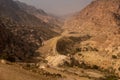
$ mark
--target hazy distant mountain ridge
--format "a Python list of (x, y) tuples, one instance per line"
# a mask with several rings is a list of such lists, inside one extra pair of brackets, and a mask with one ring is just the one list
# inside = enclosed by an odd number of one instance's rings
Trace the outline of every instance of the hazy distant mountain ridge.
[(4, 17), (9, 17), (10, 18), (18, 24), (31, 25), (36, 25), (42, 23), (42, 21), (41, 21), (35, 17), (27, 13), (19, 8), (19, 7), (14, 1), (10, 0), (1, 0), (0, 3), (0, 15)]
[(28, 5), (25, 3), (18, 1), (16, 1), (16, 2), (21, 9), (26, 11), (27, 12), (31, 14), (38, 14), (36, 13), (43, 15), (47, 15), (47, 14), (44, 10), (35, 8), (34, 6)]
[(47, 27), (54, 31), (59, 32), (61, 31), (60, 28), (61, 27), (63, 23), (59, 18), (47, 13), (43, 10), (42, 9), (38, 9), (35, 7), (24, 3), (19, 1), (16, 1), (16, 2), (20, 8), (29, 14), (30, 14), (38, 18), (46, 23), (50, 25), (50, 27)]

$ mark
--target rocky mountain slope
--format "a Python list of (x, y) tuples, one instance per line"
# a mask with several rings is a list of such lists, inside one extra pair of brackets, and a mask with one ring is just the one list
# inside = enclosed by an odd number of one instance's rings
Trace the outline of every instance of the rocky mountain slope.
[[(75, 14), (72, 18), (67, 21), (66, 22), (65, 27), (70, 30), (74, 31), (85, 32), (87, 33), (88, 31), (92, 33), (93, 29), (95, 31), (100, 31), (102, 32), (103, 27), (105, 32), (106, 29), (107, 30), (106, 33), (109, 30), (107, 29), (108, 27), (113, 29), (110, 30), (110, 32), (116, 28), (119, 28), (116, 26), (119, 26), (119, 0), (114, 0), (116, 1), (112, 0), (111, 1), (109, 0), (94, 0), (93, 2), (84, 9), (81, 11)], [(85, 29), (87, 30), (82, 30)]]
[[(31, 10), (31, 6), (28, 6), (26, 4), (27, 8), (29, 7), (28, 11), (24, 8), (22, 8), (18, 5), (22, 5), (22, 3), (19, 3), (19, 4), (12, 0), (0, 0), (0, 17), (3, 19), (0, 19), (4, 21), (2, 21), (5, 25), (7, 25), (5, 24), (10, 25), (5, 27), (16, 36), (27, 42), (32, 46), (34, 50), (38, 48), (40, 46), (41, 46), (43, 41), (51, 38), (60, 34), (52, 30), (52, 28), (53, 25), (49, 24), (51, 23), (47, 23), (43, 20), (39, 18), (37, 18), (34, 14), (33, 16), (32, 11), (38, 13), (39, 11), (37, 12), (33, 10), (38, 10), (35, 8)], [(42, 9), (41, 12), (38, 14), (47, 15)], [(32, 12), (28, 12), (29, 10)], [(25, 6), (22, 6), (23, 7)]]
[[(31, 50), (35, 51), (41, 55), (39, 57), (37, 54), (37, 59), (42, 58), (41, 62), (35, 63), (21, 63), (23, 68), (27, 69), (36, 73), (41, 73), (41, 70), (45, 71), (47, 75), (63, 78), (59, 80), (119, 80), (120, 78), (120, 41), (120, 10), (120, 0), (95, 0), (80, 12), (77, 13), (71, 18), (66, 21), (63, 27), (65, 31), (60, 35), (56, 36), (58, 34), (49, 28), (51, 24), (47, 24), (50, 23), (46, 13), (43, 11), (27, 5), (23, 3), (17, 2), (17, 3), (10, 0), (8, 0), (8, 2), (17, 5), (21, 11), (19, 12), (24, 12), (25, 15), (30, 14), (28, 15), (33, 16), (41, 21), (40, 26), (37, 26), (38, 23), (35, 22), (36, 25), (34, 26), (31, 25), (26, 22), (28, 24), (20, 25), (21, 24), (16, 25), (16, 22), (14, 18), (10, 15), (10, 19), (6, 17), (7, 18), (2, 18), (0, 27), (1, 25), (0, 38), (1, 42), (0, 44), (0, 48), (2, 48), (1, 53), (2, 56), (6, 55), (10, 57), (6, 59), (11, 59), (11, 55), (13, 61), (13, 56), (19, 60), (20, 60), (22, 56), (22, 59), (30, 57), (26, 53), (32, 52)], [(25, 19), (22, 15), (14, 14), (13, 16), (17, 15), (23, 17), (20, 19)], [(15, 11), (14, 10), (13, 6), (11, 5), (12, 6), (11, 10)], [(20, 55), (18, 54), (20, 49), (20, 51), (22, 51)], [(3, 4), (5, 0), (1, 0)], [(29, 20), (33, 18), (31, 18), (28, 16)], [(25, 47), (28, 46), (26, 51)], [(44, 40), (44, 46), (42, 43)], [(30, 56), (33, 55), (34, 54), (30, 54)], [(1, 7), (5, 7), (4, 5)], [(8, 29), (8, 33), (6, 32)], [(24, 58), (22, 55), (24, 54)], [(33, 14), (30, 13), (33, 12)], [(40, 17), (43, 16), (45, 17)], [(18, 52), (17, 54), (15, 53)]]
[[(120, 37), (120, 26), (119, 28), (120, 18), (119, 20), (120, 11), (119, 13), (120, 7), (119, 9), (120, 1), (118, 0), (96, 0), (94, 1), (84, 9), (80, 12), (73, 16), (70, 20), (66, 21), (65, 25), (64, 26), (66, 29), (72, 32), (78, 32), (83, 35), (88, 35), (92, 36), (91, 41), (93, 41), (97, 42), (96, 45), (97, 47), (98, 45), (100, 49), (111, 49), (109, 48), (113, 49), (113, 45), (114, 46), (118, 47), (120, 44), (119, 45)], [(112, 50), (107, 50), (110, 51)]]
[[(54, 25), (52, 25), (50, 24), (45, 22), (42, 17), (46, 15), (47, 18), (47, 13), (46, 13), (42, 10), (40, 10), (44, 12), (45, 13), (41, 13), (39, 9), (38, 13), (36, 10), (38, 9), (35, 8), (31, 9), (31, 6), (29, 6), (25, 4), (19, 2), (19, 3), (12, 0), (1, 0), (0, 5), (1, 9), (0, 7), (0, 16), (9, 18), (13, 21), (18, 25), (25, 26), (36, 27), (40, 26), (38, 27), (47, 29), (48, 28), (48, 29)], [(41, 15), (43, 15), (38, 18), (36, 15), (37, 14)], [(34, 14), (35, 12), (36, 14)], [(47, 28), (45, 28), (46, 26)], [(27, 7), (24, 7), (25, 6)], [(53, 32), (54, 34), (54, 31)]]
[(16, 36), (7, 29), (6, 26), (9, 27), (11, 27), (9, 25), (5, 25), (1, 20), (0, 18), (0, 58), (3, 58), (13, 62), (16, 61), (26, 61), (26, 60), (31, 58), (32, 60), (31, 56), (35, 53), (34, 52), (32, 48), (28, 43), (28, 42), (25, 41), (20, 38), (21, 37)]
[(20, 8), (29, 14), (30, 14), (38, 18), (48, 24), (49, 24), (49, 27), (48, 28), (52, 30), (57, 32), (61, 32), (61, 28), (59, 27), (61, 27), (63, 23), (60, 18), (53, 16), (47, 13), (41, 9), (38, 9), (33, 6), (29, 5), (26, 4), (19, 1), (16, 1), (16, 2)]
[(27, 13), (19, 8), (19, 7), (14, 1), (10, 0), (1, 0), (0, 3), (0, 14), (1, 16), (10, 18), (14, 21), (18, 23), (16, 24), (30, 25), (38, 25), (43, 22), (41, 21), (35, 17)]
[[(18, 4), (19, 7), (26, 12), (35, 16), (38, 18), (44, 21), (44, 22), (46, 22), (46, 23), (51, 23), (52, 24), (56, 22), (57, 23), (60, 20), (58, 18), (47, 13), (45, 11), (41, 9), (38, 9), (33, 6), (24, 3), (19, 1), (16, 1), (17, 4)], [(56, 24), (57, 25), (57, 24)]]
[[(89, 69), (95, 69), (99, 71), (107, 72), (108, 73), (113, 74), (119, 78), (120, 76), (120, 63), (119, 65), (120, 53), (120, 24), (119, 26), (120, 20), (120, 12), (119, 14), (120, 9), (119, 4), (120, 6), (120, 0), (95, 0), (80, 12), (77, 13), (71, 18), (66, 21), (63, 27), (65, 31), (65, 34), (58, 37), (52, 39), (46, 42), (46, 44), (37, 51), (40, 51), (42, 53), (48, 53), (45, 57), (48, 62), (48, 65), (56, 67), (62, 66), (63, 67), (67, 66), (72, 67), (76, 66), (80, 68)], [(51, 43), (51, 45), (47, 45), (47, 43)], [(111, 80), (109, 79), (102, 79), (105, 80)], [(48, 48), (46, 51), (45, 48)]]
[[(65, 28), (66, 26), (67, 30), (69, 30), (73, 32), (78, 32), (85, 35), (86, 34), (90, 35), (91, 37), (92, 35), (92, 40), (97, 41), (97, 44), (98, 42), (100, 47), (100, 45), (104, 48), (110, 46), (111, 46), (111, 47), (115, 45), (117, 46), (119, 45), (120, 33), (119, 35), (120, 27), (119, 28), (120, 18), (119, 20), (120, 11), (119, 13), (120, 7), (119, 9), (120, 1), (118, 0), (96, 0), (94, 1), (84, 9), (80, 12), (78, 13), (69, 20), (67, 21), (66, 22), (64, 26)], [(112, 44), (109, 44), (110, 43)]]

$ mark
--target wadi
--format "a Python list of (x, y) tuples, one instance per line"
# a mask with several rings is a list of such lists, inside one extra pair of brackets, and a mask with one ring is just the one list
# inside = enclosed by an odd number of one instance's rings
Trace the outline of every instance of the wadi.
[(64, 17), (58, 17), (50, 14), (46, 12), (42, 9), (39, 9), (32, 5), (27, 4), (19, 1), (9, 0), (0, 0), (0, 80), (120, 80), (120, 0), (94, 0), (84, 8), (78, 12), (76, 12), (71, 15)]

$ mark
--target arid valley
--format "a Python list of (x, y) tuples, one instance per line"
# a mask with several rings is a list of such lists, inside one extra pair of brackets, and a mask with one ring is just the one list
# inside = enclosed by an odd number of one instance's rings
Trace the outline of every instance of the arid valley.
[(42, 9), (39, 9), (32, 5), (27, 4), (23, 2), (16, 0), (0, 0), (0, 80), (120, 80), (120, 23), (120, 0), (93, 0), (84, 8), (78, 12), (62, 17), (53, 15), (46, 12)]

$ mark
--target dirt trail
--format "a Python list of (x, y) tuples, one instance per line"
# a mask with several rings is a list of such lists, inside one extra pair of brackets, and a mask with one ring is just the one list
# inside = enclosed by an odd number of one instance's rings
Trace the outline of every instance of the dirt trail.
[[(59, 74), (63, 76), (64, 77), (66, 77), (60, 80), (92, 80), (99, 79), (99, 78), (104, 76), (103, 73), (97, 72), (93, 70), (89, 71), (91, 70), (84, 70), (86, 69), (79, 70), (81, 69), (67, 68), (68, 69), (58, 67), (58, 65), (62, 63), (64, 60), (68, 58), (67, 56), (63, 55), (61, 55), (57, 52), (56, 47), (57, 41), (62, 38), (66, 36), (68, 37), (69, 36), (78, 36), (79, 38), (80, 34), (69, 34), (66, 30), (65, 32), (60, 35), (62, 36), (58, 36), (47, 41), (46, 41), (44, 46), (39, 49), (39, 51), (43, 51), (41, 52), (45, 54), (45, 53), (49, 55), (46, 55), (46, 60), (48, 61), (48, 65), (50, 65), (49, 69), (48, 67), (44, 68), (44, 70), (50, 73), (55, 74)], [(83, 71), (84, 73), (81, 72)]]
[(56, 50), (56, 45), (58, 40), (64, 36), (65, 36), (69, 33), (66, 31), (64, 32), (59, 36), (53, 38), (49, 40), (44, 42), (44, 45), (37, 50), (37, 52), (39, 52), (45, 55), (46, 56), (59, 54), (58, 53)]
[(44, 46), (41, 47), (36, 51), (39, 52), (44, 56), (55, 55), (57, 54), (56, 47), (57, 42), (61, 37), (62, 36), (57, 36), (59, 37), (56, 37), (44, 42)]
[(62, 33), (61, 36), (60, 36), (53, 38), (53, 40), (51, 42), (50, 46), (52, 49), (53, 51), (51, 52), (55, 55), (59, 54), (56, 50), (56, 45), (58, 40), (62, 38), (62, 37), (67, 35), (69, 33), (66, 31)]

